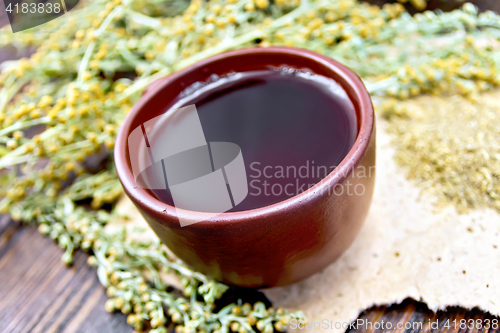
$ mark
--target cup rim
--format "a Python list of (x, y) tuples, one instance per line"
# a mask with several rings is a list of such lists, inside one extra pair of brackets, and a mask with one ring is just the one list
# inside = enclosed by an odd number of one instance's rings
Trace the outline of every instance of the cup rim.
[[(200, 228), (217, 225), (221, 226), (238, 221), (245, 221), (258, 219), (286, 211), (292, 211), (304, 204), (324, 195), (328, 189), (334, 187), (346, 178), (352, 168), (356, 167), (363, 158), (368, 150), (374, 130), (375, 118), (373, 107), (369, 94), (360, 78), (349, 68), (326, 56), (307, 50), (293, 47), (277, 46), (263, 48), (254, 47), (225, 52), (208, 58), (198, 62), (150, 84), (144, 95), (134, 105), (126, 117), (119, 129), (114, 150), (115, 164), (118, 176), (127, 195), (141, 210), (163, 216), (161, 223), (172, 225), (174, 220), (179, 227), (178, 217), (180, 213), (184, 218), (202, 221), (189, 226)], [(144, 109), (145, 104), (154, 96), (159, 93), (170, 83), (211, 63), (230, 58), (249, 55), (250, 54), (278, 54), (303, 57), (319, 64), (338, 75), (337, 82), (345, 89), (349, 87), (351, 100), (355, 97), (359, 110), (359, 127), (356, 139), (351, 149), (338, 166), (313, 186), (294, 196), (267, 206), (241, 211), (220, 213), (214, 217), (211, 213), (192, 211), (171, 206), (159, 200), (151, 193), (144, 189), (137, 186), (127, 159), (127, 137), (132, 130), (131, 126), (133, 121)]]

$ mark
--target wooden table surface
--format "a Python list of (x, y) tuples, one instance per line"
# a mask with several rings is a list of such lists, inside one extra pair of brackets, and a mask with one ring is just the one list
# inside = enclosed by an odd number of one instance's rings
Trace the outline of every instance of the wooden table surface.
[[(54, 332), (111, 333), (126, 333), (134, 331), (126, 322), (126, 316), (120, 313), (110, 314), (103, 309), (107, 297), (97, 278), (96, 269), (86, 264), (87, 253), (76, 252), (74, 266), (67, 268), (60, 260), (63, 251), (50, 239), (39, 234), (35, 226), (22, 226), (5, 215), (0, 219), (0, 333), (31, 332), (50, 333)], [(500, 319), (477, 309), (450, 308), (433, 314), (424, 304), (408, 298), (401, 304), (369, 308), (357, 318), (373, 325), (363, 325), (357, 328), (349, 329), (348, 332), (370, 332), (377, 333), (388, 332), (405, 333), (428, 332), (472, 333), (477, 332), (500, 332), (500, 329), (479, 329), (478, 325), (471, 329), (461, 329), (457, 326), (444, 327), (446, 320), (476, 319)], [(500, 10), (500, 0), (475, 0), (482, 9)], [(411, 323), (408, 328), (396, 329), (398, 323)], [(0, 27), (5, 23), (5, 13), (0, 13)], [(0, 62), (7, 59), (5, 53), (0, 52)], [(437, 328), (429, 324), (439, 322), (441, 326)], [(385, 2), (385, 0), (368, 0), (373, 3)], [(432, 0), (435, 4), (442, 0)], [(393, 329), (389, 329), (388, 321)]]
[(86, 265), (87, 253), (76, 252), (74, 265), (68, 268), (61, 261), (62, 250), (50, 238), (42, 236), (35, 226), (23, 226), (3, 216), (0, 220), (0, 332), (38, 332), (42, 333), (55, 332), (84, 332), (95, 333), (134, 332), (126, 322), (126, 316), (120, 313), (108, 314), (104, 309), (104, 304), (107, 299), (104, 289), (97, 280), (96, 268)]

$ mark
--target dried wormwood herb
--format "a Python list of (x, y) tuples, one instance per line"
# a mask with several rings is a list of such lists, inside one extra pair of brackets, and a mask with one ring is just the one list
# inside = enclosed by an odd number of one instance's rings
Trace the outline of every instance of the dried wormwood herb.
[(390, 123), (388, 130), (395, 135), (394, 142), (396, 149), (396, 161), (406, 168), (408, 177), (423, 183), (446, 204), (453, 203), (462, 213), (470, 208), (489, 207), (500, 211), (500, 144), (498, 140), (500, 136), (500, 120), (499, 91), (482, 95), (480, 104), (457, 95), (450, 97), (420, 97), (414, 101), (388, 102), (384, 105), (383, 114)]
[[(291, 318), (303, 319), (302, 314), (264, 308), (264, 304), (232, 304), (214, 314), (213, 302), (226, 290), (225, 286), (190, 270), (172, 259), (159, 244), (134, 242), (124, 232), (110, 233), (103, 228), (116, 213), (97, 210), (105, 203), (114, 203), (123, 192), (111, 165), (98, 175), (89, 174), (84, 161), (99, 152), (109, 153), (113, 147), (117, 128), (143, 88), (156, 79), (211, 55), (230, 49), (253, 45), (258, 41), (261, 46), (273, 44), (303, 47), (328, 55), (348, 65), (362, 77), (374, 98), (391, 97), (402, 99), (430, 92), (437, 93), (455, 90), (470, 98), (500, 83), (498, 47), (494, 42), (500, 40), (500, 17), (492, 12), (478, 14), (474, 5), (466, 4), (462, 10), (439, 14), (428, 12), (411, 17), (399, 3), (378, 8), (352, 0), (327, 1), (323, 0), (222, 0), (205, 2), (194, 0), (186, 9), (182, 0), (167, 1), (95, 0), (38, 29), (13, 34), (4, 29), (0, 35), (0, 45), (13, 44), (21, 49), (30, 44), (38, 49), (31, 57), (3, 64), (0, 76), (0, 183), (0, 210), (26, 222), (37, 221), (41, 232), (56, 240), (65, 250), (63, 261), (70, 264), (75, 247), (93, 251), (88, 263), (98, 266), (99, 277), (111, 298), (106, 305), (108, 311), (120, 310), (129, 315), (128, 322), (138, 330), (153, 327), (156, 332), (165, 332), (170, 321), (177, 324), (177, 332), (225, 332), (230, 330), (240, 332), (284, 330)], [(159, 276), (162, 270), (172, 271), (182, 279), (183, 297), (168, 292)], [(25, 137), (24, 130), (38, 125), (46, 126), (43, 132), (33, 137)], [(87, 211), (75, 203), (90, 198), (95, 211)], [(68, 189), (63, 186), (76, 175), (78, 177)]]

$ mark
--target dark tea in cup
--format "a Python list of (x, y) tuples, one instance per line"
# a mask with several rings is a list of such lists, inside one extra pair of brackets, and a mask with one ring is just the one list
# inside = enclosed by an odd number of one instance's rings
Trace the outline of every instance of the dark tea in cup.
[[(173, 253), (196, 270), (232, 285), (257, 288), (286, 285), (307, 277), (321, 270), (341, 255), (350, 245), (359, 231), (369, 209), (374, 187), (374, 174), (359, 172), (375, 167), (375, 119), (370, 97), (361, 80), (351, 71), (331, 58), (303, 49), (283, 47), (241, 49), (220, 54), (196, 63), (154, 83), (133, 107), (120, 128), (115, 145), (115, 163), (118, 175), (126, 193), (154, 231)], [(143, 159), (138, 158), (140, 150), (145, 152)]]
[[(234, 73), (221, 77), (213, 75), (208, 82), (198, 82), (190, 86), (174, 101), (165, 107), (165, 115), (173, 114), (187, 106), (195, 106), (206, 142), (226, 142), (236, 144), (241, 150), (247, 181), (246, 197), (237, 203), (233, 198), (231, 208), (222, 211), (242, 211), (268, 206), (299, 194), (317, 184), (341, 162), (353, 146), (357, 135), (357, 119), (353, 104), (342, 87), (333, 80), (307, 71), (284, 67), (261, 71)], [(164, 164), (159, 172), (146, 172), (144, 176), (149, 188), (159, 200), (173, 206), (179, 206), (172, 196), (169, 185), (169, 167)], [(189, 154), (184, 153), (184, 163), (181, 168), (185, 173), (188, 168), (193, 168), (192, 177), (185, 177), (187, 181), (213, 172), (215, 168), (209, 164), (209, 156), (205, 171), (198, 170), (202, 163), (189, 157), (201, 154), (203, 148), (207, 157), (211, 154), (209, 147), (198, 147)], [(164, 123), (158, 123), (153, 130), (147, 130), (149, 146), (161, 145), (165, 139), (163, 131), (176, 130)], [(183, 115), (177, 115), (178, 121), (182, 122)], [(193, 207), (203, 211), (203, 205)], [(233, 190), (228, 181), (228, 191)], [(176, 144), (182, 145), (178, 137)]]

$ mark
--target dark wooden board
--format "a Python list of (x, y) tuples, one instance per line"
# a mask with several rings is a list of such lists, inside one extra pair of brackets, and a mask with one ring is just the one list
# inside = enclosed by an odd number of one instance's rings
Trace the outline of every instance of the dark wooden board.
[[(465, 2), (469, 2), (477, 5), (480, 11), (491, 10), (498, 12), (500, 12), (500, 0), (470, 0), (466, 1), (460, 0), (428, 0), (428, 4), (426, 10), (431, 10), (440, 9), (444, 11), (450, 11), (461, 7)], [(381, 6), (386, 3), (395, 3), (399, 1), (395, 0), (363, 0), (369, 3), (374, 4)], [(416, 12), (415, 8), (408, 1), (405, 5), (405, 8), (412, 13)]]
[[(371, 333), (380, 333), (384, 332), (399, 333), (482, 333), (495, 333), (500, 332), (500, 323), (493, 328), (491, 324), (493, 320), (499, 320), (499, 318), (476, 308), (470, 310), (459, 307), (450, 307), (443, 311), (433, 312), (423, 303), (410, 299), (406, 299), (402, 303), (389, 306), (381, 306), (370, 308), (361, 313), (357, 320), (364, 320), (359, 329), (350, 329), (346, 333), (362, 332)], [(487, 322), (491, 323), (489, 330), (483, 326)], [(471, 325), (470, 320), (476, 321), (479, 320), (481, 325), (476, 322)], [(399, 322), (402, 328), (396, 329)], [(464, 325), (462, 328), (460, 322), (464, 320)], [(377, 328), (377, 324), (383, 328)], [(465, 327), (467, 324), (469, 328)]]
[(104, 304), (107, 298), (105, 290), (100, 284), (96, 275), (96, 269), (86, 264), (87, 253), (78, 252), (75, 257), (75, 264), (68, 268), (61, 261), (62, 250), (50, 239), (39, 234), (35, 226), (24, 227), (12, 221), (7, 217), (3, 217), (0, 221), (0, 332), (38, 332), (42, 333), (55, 332), (90, 332), (106, 333), (121, 332), (125, 333), (134, 331), (126, 322), (126, 316), (121, 314), (108, 314), (104, 309)]

